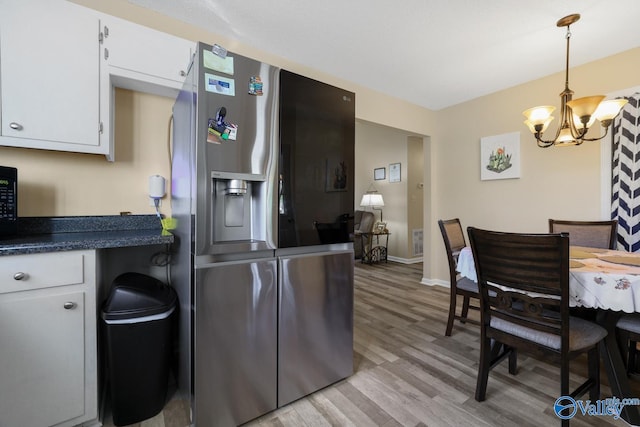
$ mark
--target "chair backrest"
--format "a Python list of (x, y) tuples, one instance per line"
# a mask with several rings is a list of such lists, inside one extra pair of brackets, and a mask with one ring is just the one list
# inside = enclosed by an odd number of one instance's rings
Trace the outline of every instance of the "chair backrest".
[(356, 210), (354, 216), (354, 230), (359, 231), (363, 233), (372, 233), (375, 221), (375, 216), (372, 212), (368, 211)]
[(509, 322), (548, 334), (548, 341), (558, 343), (558, 349), (568, 349), (569, 329), (569, 236), (565, 234), (526, 234), (497, 232), (468, 227), (468, 235), (474, 258), (480, 294), (481, 320), (483, 327), (488, 327), (496, 320)]
[(603, 221), (574, 221), (549, 219), (549, 233), (558, 233), (565, 232), (570, 234), (570, 244), (576, 246), (581, 246), (606, 249), (615, 249), (617, 230), (617, 220)]
[(466, 243), (462, 227), (459, 218), (453, 218), (455, 219), (443, 220), (439, 220), (438, 223), (444, 241), (449, 267), (451, 286), (455, 285), (457, 274), (456, 270), (458, 257), (461, 249), (465, 247)]

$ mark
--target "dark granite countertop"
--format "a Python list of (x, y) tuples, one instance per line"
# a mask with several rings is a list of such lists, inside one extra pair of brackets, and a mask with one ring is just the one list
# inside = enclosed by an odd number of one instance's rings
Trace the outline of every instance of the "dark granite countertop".
[(162, 226), (158, 217), (154, 215), (125, 215), (123, 216), (42, 217), (23, 217), (18, 220), (18, 235), (0, 237), (0, 256), (85, 249), (99, 249), (173, 243), (173, 235), (162, 230)]

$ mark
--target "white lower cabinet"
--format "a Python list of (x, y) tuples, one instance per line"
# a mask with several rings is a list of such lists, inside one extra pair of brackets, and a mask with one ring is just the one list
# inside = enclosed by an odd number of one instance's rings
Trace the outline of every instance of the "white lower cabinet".
[(97, 356), (96, 333), (96, 255), (94, 250), (86, 250), (0, 257), (0, 397), (0, 426), (73, 426), (97, 419)]

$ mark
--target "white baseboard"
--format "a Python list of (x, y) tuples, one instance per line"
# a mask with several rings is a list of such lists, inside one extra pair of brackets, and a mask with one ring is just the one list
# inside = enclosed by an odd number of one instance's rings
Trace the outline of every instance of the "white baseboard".
[(424, 285), (431, 286), (440, 286), (448, 288), (450, 288), (450, 284), (449, 281), (447, 281), (439, 279), (434, 279), (423, 277), (420, 283)]
[(424, 262), (422, 257), (416, 258), (411, 258), (409, 259), (405, 258), (401, 258), (392, 256), (388, 256), (388, 260), (391, 261), (400, 263), (405, 264), (412, 264)]

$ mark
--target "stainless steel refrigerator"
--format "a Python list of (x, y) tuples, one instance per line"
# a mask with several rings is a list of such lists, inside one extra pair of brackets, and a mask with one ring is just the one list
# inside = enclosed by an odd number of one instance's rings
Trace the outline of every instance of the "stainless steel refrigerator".
[(192, 420), (198, 426), (239, 425), (348, 376), (353, 372), (353, 251), (352, 242), (354, 139), (355, 94), (236, 54), (218, 55), (219, 49), (200, 42), (183, 87), (174, 106), (174, 135), (172, 162), (172, 215), (177, 219), (176, 248), (172, 266), (172, 282), (180, 297), (180, 346), (179, 383), (181, 392), (191, 400)]

